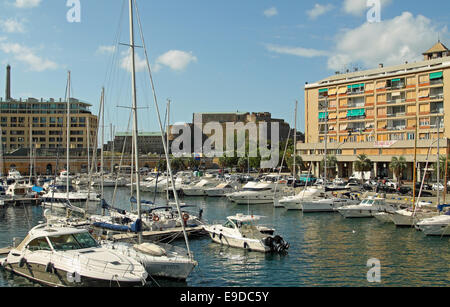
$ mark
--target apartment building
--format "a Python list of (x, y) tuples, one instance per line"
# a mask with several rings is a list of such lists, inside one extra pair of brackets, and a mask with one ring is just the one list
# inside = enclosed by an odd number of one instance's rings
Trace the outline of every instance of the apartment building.
[[(69, 133), (70, 149), (80, 149), (88, 147), (88, 136), (91, 146), (95, 144), (97, 128), (97, 117), (90, 112), (91, 105), (87, 103), (74, 98), (67, 102), (61, 99), (57, 100), (51, 98), (47, 100), (31, 98), (23, 99), (13, 99), (11, 96), (11, 68), (8, 64), (7, 69), (5, 99), (0, 97), (0, 125), (2, 138), (3, 152), (7, 153), (24, 148), (47, 149), (66, 148), (67, 126), (69, 120)], [(69, 103), (70, 105), (70, 120), (67, 116), (67, 109)]]
[[(138, 146), (140, 154), (164, 154), (164, 148), (162, 140), (162, 134), (159, 132), (139, 132), (138, 137)], [(115, 134), (114, 141), (110, 141), (104, 145), (104, 151), (113, 151), (119, 153), (123, 151), (127, 154), (131, 154), (133, 142), (132, 137), (132, 133), (125, 133), (121, 132)]]
[(336, 156), (338, 162), (334, 174), (344, 178), (350, 177), (354, 171), (354, 164), (359, 154), (366, 154), (374, 163), (373, 174), (377, 177), (393, 177), (388, 165), (393, 157), (404, 156), (410, 166), (404, 175), (404, 180), (412, 180), (415, 147), (419, 164), (417, 175), (419, 179), (425, 167), (426, 161), (433, 162), (437, 160), (438, 134), (439, 138), (440, 154), (445, 155), (447, 147), (446, 138), (450, 136), (450, 105), (445, 101), (450, 101), (450, 50), (440, 42), (423, 54), (425, 60), (415, 63), (406, 63), (385, 68), (381, 63), (377, 69), (334, 75), (315, 83), (305, 85), (305, 142), (296, 144), (298, 152), (306, 163), (311, 164), (317, 177), (320, 169), (319, 163), (323, 160), (325, 153)]

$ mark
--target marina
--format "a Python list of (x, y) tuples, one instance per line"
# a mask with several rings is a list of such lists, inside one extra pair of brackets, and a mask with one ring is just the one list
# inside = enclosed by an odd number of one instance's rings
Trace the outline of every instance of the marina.
[[(91, 32), (77, 33), (83, 38), (92, 34), (92, 39), (76, 42), (86, 52), (97, 50), (94, 55), (75, 50), (64, 67), (34, 54), (52, 45), (62, 60), (66, 50), (55, 43), (33, 48), (10, 43), (10, 35), (28, 32), (29, 19), (0, 21), (0, 52), (6, 65), (5, 97), (0, 99), (0, 287), (151, 287), (444, 287), (450, 285), (450, 122), (445, 101), (449, 100), (450, 51), (441, 40), (423, 39), (423, 45), (403, 41), (410, 29), (422, 38), (435, 36), (437, 27), (425, 17), (407, 12), (377, 28), (370, 36), (365, 31), (374, 25), (370, 13), (361, 28), (339, 30), (341, 37), (324, 41), (339, 41), (331, 50), (282, 46), (282, 39), (296, 36), (278, 23), (277, 33), (269, 31), (260, 37), (254, 29), (265, 29), (269, 18), (276, 23), (278, 11), (274, 6), (236, 26), (232, 44), (220, 35), (197, 36), (200, 43), (195, 46), (196, 32), (222, 24), (217, 17), (201, 24), (216, 13), (212, 9), (195, 21), (200, 26), (194, 29), (180, 17), (169, 21), (171, 26), (164, 24), (166, 5), (135, 0), (112, 1), (108, 14), (95, 20), (112, 27), (89, 26)], [(304, 103), (299, 113), (299, 101), (286, 96), (268, 76), (298, 78), (297, 73), (288, 73), (295, 65), (284, 60), (285, 55), (310, 58), (327, 57), (327, 78), (313, 60), (302, 64)], [(51, 90), (63, 94), (63, 98), (13, 98), (10, 60), (20, 74), (17, 93), (48, 90), (35, 75), (33, 83), (25, 82), (32, 74), (69, 67), (64, 78), (57, 70)], [(227, 63), (242, 44), (247, 44), (250, 36), (266, 42), (264, 54), (251, 53), (251, 58), (241, 60), (242, 71)], [(383, 42), (393, 42), (381, 49), (367, 42), (355, 47), (365, 57), (343, 47), (358, 36), (373, 37), (379, 30)], [(335, 6), (318, 4), (306, 12), (311, 23), (322, 15), (331, 13)], [(215, 36), (235, 51), (219, 48), (227, 57), (216, 51), (199, 49)], [(27, 8), (31, 13), (47, 3), (18, 1), (8, 9)], [(66, 16), (69, 23), (81, 23), (79, 0)], [(350, 7), (358, 1), (344, 1), (343, 14), (364, 16)], [(317, 35), (299, 25), (290, 30), (329, 39), (331, 34)], [(178, 3), (179, 11), (185, 13), (197, 4)], [(77, 98), (81, 93), (93, 101), (93, 92), (100, 96), (93, 104)], [(278, 84), (299, 90), (297, 79), (295, 85), (285, 81)], [(248, 106), (273, 110), (241, 111)], [(179, 301), (203, 299), (189, 294)], [(245, 53), (247, 58), (254, 46), (248, 44)], [(177, 44), (194, 51), (175, 50)], [(72, 24), (74, 33), (85, 26)], [(114, 10), (118, 20), (107, 20)], [(219, 86), (231, 86), (222, 94)], [(381, 7), (369, 11), (377, 16)], [(233, 112), (215, 110), (224, 106)], [(115, 33), (113, 42), (104, 40)], [(211, 304), (215, 295), (205, 297)], [(177, 29), (175, 36), (166, 29)]]
[[(183, 283), (170, 280), (157, 280), (158, 284), (167, 287), (185, 285), (194, 287), (201, 286), (253, 286), (257, 287), (276, 286), (370, 286), (366, 278), (368, 259), (379, 258), (383, 266), (381, 286), (446, 286), (450, 279), (447, 268), (435, 259), (449, 261), (449, 237), (429, 237), (414, 228), (398, 228), (392, 223), (382, 223), (376, 219), (346, 219), (338, 213), (307, 213), (276, 208), (272, 205), (265, 204), (250, 206), (250, 214), (265, 216), (262, 224), (275, 228), (290, 245), (287, 255), (252, 252), (225, 246), (212, 242), (209, 236), (190, 236), (190, 245), (198, 265)], [(5, 247), (10, 245), (15, 237), (23, 238), (31, 227), (43, 220), (43, 207), (8, 207), (0, 219), (0, 246)], [(210, 224), (218, 222), (225, 223), (227, 216), (243, 213), (247, 214), (247, 209), (224, 198), (210, 197), (183, 197), (183, 202), (194, 206), (193, 212), (203, 209), (203, 219)], [(0, 286), (36, 286), (27, 280), (0, 270)], [(129, 190), (121, 187), (117, 196), (121, 203), (127, 203)], [(106, 189), (105, 198), (110, 199), (113, 193), (113, 189)], [(170, 243), (183, 247), (184, 243), (182, 239)], [(165, 202), (164, 195), (159, 195), (156, 200)], [(149, 280), (146, 286), (157, 286)], [(144, 193), (144, 198), (151, 198), (151, 194)]]

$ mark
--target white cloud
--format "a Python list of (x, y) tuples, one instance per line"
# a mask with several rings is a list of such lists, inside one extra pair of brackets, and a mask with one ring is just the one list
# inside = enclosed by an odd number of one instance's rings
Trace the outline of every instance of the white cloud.
[(278, 11), (276, 7), (272, 7), (268, 9), (266, 9), (263, 13), (264, 15), (269, 18), (274, 16), (278, 15)]
[[(379, 23), (365, 23), (354, 29), (343, 30), (335, 36), (335, 45), (330, 51), (292, 47), (269, 45), (265, 48), (270, 51), (281, 54), (286, 54), (309, 58), (314, 57), (324, 56), (328, 57), (328, 68), (332, 70), (337, 70), (341, 71), (351, 64), (362, 64), (368, 68), (375, 68), (380, 63), (387, 65), (398, 65), (407, 61), (412, 62), (422, 60), (422, 53), (427, 50), (437, 42), (438, 33), (441, 33), (441, 37), (445, 37), (448, 31), (447, 28), (439, 29), (433, 24), (431, 20), (421, 15), (415, 16), (408, 12), (401, 13), (401, 15), (389, 20), (385, 20)], [(414, 40), (411, 39), (411, 33), (414, 33)]]
[(178, 50), (170, 50), (157, 58), (155, 67), (155, 71), (159, 71), (162, 66), (166, 66), (175, 71), (181, 71), (185, 70), (188, 65), (193, 62), (197, 62), (198, 59), (191, 52), (187, 52)]
[(39, 6), (42, 0), (15, 0), (14, 6), (15, 6), (19, 8), (31, 8)]
[(266, 49), (269, 51), (274, 52), (280, 54), (295, 55), (293, 56), (305, 57), (309, 58), (321, 56), (328, 56), (330, 52), (313, 49), (310, 49), (299, 47), (282, 46), (274, 45), (266, 45)]
[(115, 52), (116, 48), (115, 46), (99, 46), (96, 52), (98, 54), (110, 54)]
[[(346, 0), (344, 1), (343, 10), (347, 13), (356, 16), (362, 16), (371, 8), (367, 6), (367, 0)], [(382, 10), (385, 6), (387, 6), (393, 1), (391, 0), (380, 0)]]
[(28, 65), (30, 70), (39, 72), (51, 69), (57, 69), (59, 66), (54, 62), (43, 58), (36, 55), (33, 50), (21, 44), (15, 43), (3, 42), (6, 40), (0, 40), (0, 50), (7, 54), (11, 54), (16, 61), (22, 62)]
[[(386, 65), (395, 65), (407, 62), (417, 61), (422, 59), (422, 53), (427, 50), (436, 43), (439, 31), (432, 24), (431, 20), (421, 15), (414, 17), (410, 12), (404, 12), (403, 14), (392, 19), (377, 23), (366, 23), (357, 28), (341, 32), (336, 38), (335, 54), (329, 58), (328, 65), (329, 69), (341, 69), (352, 62), (359, 62), (368, 67), (374, 67), (379, 63), (383, 63)], [(414, 33), (414, 39), (411, 39), (411, 33)]]
[(17, 20), (18, 19), (8, 18), (10, 19), (0, 20), (0, 27), (4, 32), (9, 33), (24, 33), (25, 31), (25, 27), (23, 21), (22, 22)]
[(332, 10), (335, 7), (331, 4), (323, 5), (319, 4), (315, 4), (315, 5), (312, 9), (307, 11), (308, 16), (312, 19), (315, 19), (320, 16)]
[[(132, 70), (131, 61), (131, 50), (122, 52), (123, 57), (121, 61), (121, 67), (129, 72), (133, 71)], [(141, 58), (139, 54), (135, 53), (135, 71), (138, 72), (145, 70), (147, 66), (146, 60)]]

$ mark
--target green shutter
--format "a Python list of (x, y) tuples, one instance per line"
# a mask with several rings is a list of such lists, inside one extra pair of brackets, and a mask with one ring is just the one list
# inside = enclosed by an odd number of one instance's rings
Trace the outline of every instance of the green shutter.
[(437, 72), (435, 73), (431, 73), (430, 76), (430, 80), (442, 78), (443, 76), (443, 72)]
[(320, 93), (328, 92), (328, 89), (320, 89), (319, 92)]
[(399, 82), (402, 80), (400, 79), (392, 79), (391, 82)]

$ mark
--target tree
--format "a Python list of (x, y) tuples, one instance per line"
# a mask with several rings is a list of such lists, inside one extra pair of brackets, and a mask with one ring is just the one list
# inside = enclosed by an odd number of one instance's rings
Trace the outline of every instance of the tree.
[[(446, 156), (444, 155), (440, 155), (439, 158), (439, 174), (440, 178), (445, 180), (447, 178), (444, 178), (445, 174)], [(448, 164), (447, 175), (450, 175), (450, 160)], [(434, 163), (435, 174), (436, 176), (437, 170), (437, 163)]]
[[(357, 159), (355, 162), (355, 170), (358, 172), (367, 172), (372, 170), (372, 161), (364, 154), (360, 154), (362, 155), (358, 155)], [(361, 180), (362, 181), (364, 178), (361, 179)]]
[[(337, 163), (337, 159), (335, 155), (327, 155), (326, 159), (327, 164), (326, 177), (329, 178), (330, 178), (329, 174), (330, 172), (332, 173), (335, 171)], [(325, 165), (325, 157), (324, 157), (320, 164), (320, 173), (324, 173), (323, 172)]]
[(398, 157), (400, 158), (394, 157), (393, 157), (390, 164), (389, 165), (389, 169), (392, 170), (396, 177), (399, 184), (400, 186), (400, 180), (403, 175), (404, 170), (408, 169), (407, 168), (407, 164), (406, 159), (402, 156)]

